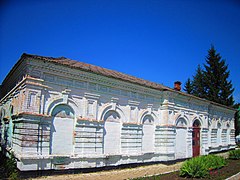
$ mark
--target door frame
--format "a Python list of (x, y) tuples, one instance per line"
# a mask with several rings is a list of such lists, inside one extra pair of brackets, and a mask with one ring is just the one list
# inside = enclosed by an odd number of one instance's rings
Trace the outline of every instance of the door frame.
[(195, 120), (193, 124), (192, 139), (192, 157), (195, 157), (200, 155), (201, 139), (201, 125), (199, 120)]

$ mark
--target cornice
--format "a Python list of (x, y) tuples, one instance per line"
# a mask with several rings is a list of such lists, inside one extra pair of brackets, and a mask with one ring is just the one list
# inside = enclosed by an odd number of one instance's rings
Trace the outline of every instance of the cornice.
[[(140, 87), (136, 85), (127, 84), (124, 82), (119, 82), (113, 83), (115, 82), (110, 82), (110, 80), (105, 81), (104, 77), (103, 76), (104, 81), (101, 81), (102, 77), (95, 77), (95, 76), (91, 74), (87, 75), (87, 73), (85, 79), (79, 78), (71, 78), (70, 76), (62, 77), (64, 76), (59, 76), (59, 74), (51, 74), (52, 78), (53, 76), (55, 78), (50, 81), (46, 78), (48, 77), (49, 73), (45, 73), (45, 78), (44, 76), (45, 82), (42, 84), (48, 85), (52, 84), (59, 85), (64, 85), (78, 89), (86, 89), (90, 90), (91, 93), (110, 94), (117, 95), (115, 94), (122, 96), (126, 96), (132, 99), (132, 100), (136, 100), (139, 101), (139, 100), (148, 102), (153, 100), (160, 103), (162, 99), (162, 92), (158, 92), (158, 94), (155, 93), (155, 94), (151, 92), (151, 89), (148, 89), (148, 91), (146, 91), (145, 87)], [(56, 80), (63, 77), (66, 81), (70, 81), (69, 82), (68, 84), (62, 84), (58, 82), (65, 82), (61, 80)], [(82, 87), (78, 85), (81, 81), (82, 83)], [(132, 97), (136, 94), (134, 93), (138, 93), (136, 97)], [(105, 88), (105, 90), (101, 89)]]
[(124, 80), (115, 79), (111, 77), (107, 77), (102, 75), (90, 72), (83, 71), (78, 69), (73, 69), (68, 67), (64, 67), (64, 68), (59, 65), (53, 64), (49, 62), (43, 63), (38, 62), (40, 63), (36, 64), (31, 64), (31, 66), (38, 66), (38, 70), (40, 68), (46, 73), (52, 74), (57, 73), (58, 75), (69, 79), (86, 81), (100, 84), (105, 85), (112, 87), (118, 87), (122, 89), (137, 91), (151, 95), (153, 95), (153, 94), (157, 96), (161, 95), (162, 92), (160, 90), (156, 90), (151, 88), (128, 82), (122, 81)]
[(32, 116), (37, 117), (35, 116), (40, 117), (47, 118), (51, 118), (52, 116), (47, 115), (43, 114), (28, 112), (20, 112), (20, 113), (13, 115), (12, 114), (12, 119), (15, 119), (27, 116)]
[(104, 121), (103, 120), (99, 120), (92, 118), (78, 117), (77, 120), (77, 122), (85, 122), (83, 121), (87, 122), (98, 123), (102, 124), (100, 123), (104, 123)]

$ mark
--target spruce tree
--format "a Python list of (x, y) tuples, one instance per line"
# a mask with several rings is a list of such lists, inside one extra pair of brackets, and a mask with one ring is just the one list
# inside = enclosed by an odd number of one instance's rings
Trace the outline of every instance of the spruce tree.
[(234, 122), (235, 126), (235, 135), (240, 135), (240, 103), (237, 104), (236, 105), (235, 103), (234, 108), (238, 110), (237, 111), (235, 114), (235, 124)]
[(188, 78), (187, 81), (184, 86), (184, 91), (188, 93), (188, 94), (192, 94), (193, 89), (192, 82), (190, 78)]
[(192, 85), (193, 87), (192, 94), (201, 98), (205, 98), (206, 96), (205, 88), (204, 75), (203, 71), (200, 65), (198, 65), (198, 68), (197, 68), (195, 76), (193, 76), (193, 80)]
[(234, 89), (232, 85), (232, 82), (228, 80), (230, 73), (228, 69), (228, 67), (225, 62), (222, 58), (219, 53), (217, 53), (213, 45), (208, 51), (208, 54), (206, 58), (206, 64), (204, 64), (204, 70), (202, 69), (200, 65), (198, 65), (198, 67), (192, 81), (189, 78), (185, 84), (185, 89), (184, 89), (187, 93), (192, 94), (198, 97), (204, 98), (227, 106), (232, 106), (234, 105), (233, 94)]
[(228, 67), (225, 63), (225, 60), (222, 60), (222, 58), (219, 53), (217, 53), (213, 45), (211, 47), (208, 52), (208, 56), (206, 58), (205, 71), (203, 71), (204, 77), (204, 85), (206, 94), (206, 98), (209, 100), (229, 106), (233, 106), (234, 102), (232, 94), (234, 90), (234, 88), (232, 88), (232, 82), (228, 80), (230, 72), (228, 71)]

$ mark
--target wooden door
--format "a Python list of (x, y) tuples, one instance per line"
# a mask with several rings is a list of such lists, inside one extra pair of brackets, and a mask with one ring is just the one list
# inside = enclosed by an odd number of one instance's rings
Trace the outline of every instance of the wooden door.
[(199, 156), (200, 154), (200, 128), (196, 127), (193, 128), (192, 137), (192, 143), (193, 157)]

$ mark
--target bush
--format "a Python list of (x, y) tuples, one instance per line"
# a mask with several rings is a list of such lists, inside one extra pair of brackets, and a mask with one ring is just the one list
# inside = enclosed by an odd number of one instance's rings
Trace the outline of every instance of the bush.
[(224, 158), (219, 156), (211, 155), (207, 155), (209, 156), (201, 156), (193, 158), (184, 162), (184, 163), (180, 169), (180, 176), (195, 178), (201, 178), (209, 176), (209, 173), (211, 170), (218, 169), (226, 165), (226, 162)]
[(218, 169), (224, 167), (226, 165), (226, 161), (223, 157), (219, 156), (211, 155), (207, 155), (209, 156), (203, 156), (203, 157), (206, 162), (208, 170), (209, 169)]
[(236, 150), (233, 150), (229, 152), (229, 159), (240, 159), (240, 149)]
[(181, 168), (180, 169), (180, 176), (194, 177), (198, 178), (202, 177), (206, 177), (208, 175), (208, 171), (206, 167), (204, 166), (206, 166), (203, 161), (203, 158), (197, 157), (195, 158), (194, 158), (190, 160), (185, 161)]
[(8, 176), (11, 180), (15, 180), (18, 179), (18, 171), (16, 167), (17, 166), (16, 164), (16, 160), (13, 154), (11, 154), (9, 159), (7, 159), (6, 164), (6, 171)]
[(20, 178), (19, 177), (18, 171), (16, 166), (16, 162), (15, 158), (13, 154), (10, 154), (10, 156), (8, 159), (1, 151), (0, 154), (0, 177), (4, 179), (16, 180)]

